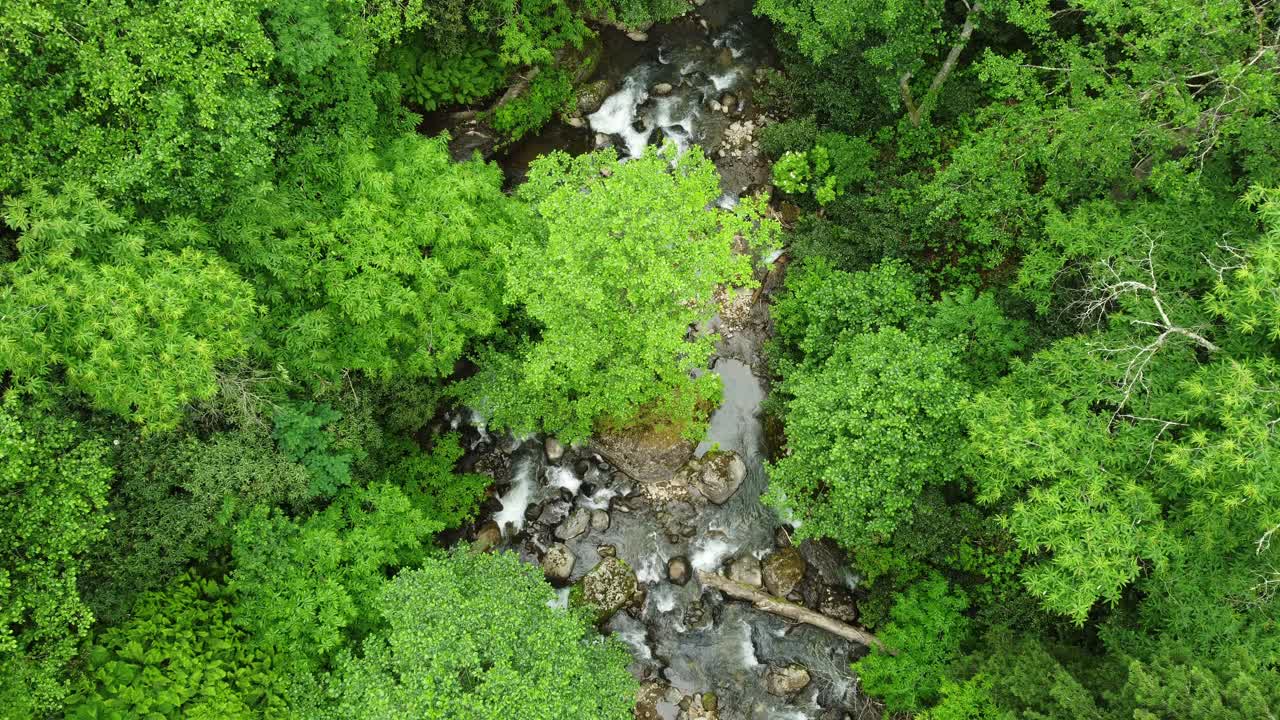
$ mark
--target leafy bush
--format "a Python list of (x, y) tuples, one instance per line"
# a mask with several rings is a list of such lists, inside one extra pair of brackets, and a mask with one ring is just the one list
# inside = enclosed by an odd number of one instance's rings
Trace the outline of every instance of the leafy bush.
[(777, 158), (787, 153), (805, 153), (817, 144), (819, 129), (813, 116), (808, 116), (766, 125), (760, 131), (759, 140), (762, 148), (767, 155)]
[(346, 655), (339, 664), (334, 690), (339, 702), (331, 718), (345, 720), (395, 720), (406, 717), (467, 718), (471, 720), (630, 720), (638, 686), (626, 668), (631, 656), (616, 639), (600, 637), (582, 616), (548, 606), (554, 595), (539, 571), (507, 553), (473, 555), (462, 551), (427, 560), (420, 569), (402, 571), (382, 593), (377, 605), (389, 628), (365, 640), (363, 656)]
[(373, 605), (389, 573), (419, 563), (425, 554), (424, 543), (445, 525), (424, 518), (397, 487), (375, 483), (367, 488), (348, 488), (325, 510), (299, 522), (261, 507), (235, 527), (233, 542), (234, 569), (229, 583), (240, 599), (235, 608), (236, 618), (253, 632), (255, 640), (286, 651), (291, 662), (313, 669), (347, 641), (368, 631), (377, 620)]
[(447, 528), (456, 527), (474, 518), (487, 487), (493, 482), (487, 475), (471, 473), (459, 475), (453, 473), (454, 466), (464, 453), (455, 433), (437, 437), (431, 453), (423, 453), (414, 447), (398, 462), (386, 470), (384, 482), (399, 486), (428, 522)]
[(341, 487), (351, 483), (351, 465), (354, 455), (349, 452), (334, 452), (331, 448), (334, 438), (332, 432), (325, 428), (342, 418), (341, 414), (326, 405), (308, 402), (279, 406), (275, 414), (273, 435), (282, 453), (287, 457), (305, 467), (311, 479), (310, 490), (313, 495), (331, 496)]
[(573, 88), (569, 74), (558, 68), (548, 68), (541, 71), (531, 82), (526, 94), (503, 105), (493, 112), (490, 120), (492, 127), (510, 141), (518, 140), (528, 132), (539, 129), (557, 113), (571, 107), (573, 102)]
[(405, 45), (397, 49), (395, 60), (396, 71), (400, 78), (405, 97), (428, 112), (452, 105), (465, 105), (492, 95), (503, 85), (509, 70), (497, 53), (474, 40), (456, 52), (443, 53), (420, 49), (414, 45)]
[(281, 671), (273, 651), (252, 644), (246, 631), (233, 620), (231, 591), (215, 581), (184, 574), (161, 591), (145, 593), (138, 599), (131, 620), (102, 634), (88, 652), (88, 663), (67, 703), (67, 720), (127, 720), (131, 718), (199, 720), (244, 719), (289, 716), (286, 697), (289, 680)]
[(874, 148), (863, 139), (838, 133), (823, 133), (816, 138), (816, 144), (810, 149), (803, 151), (787, 151), (774, 163), (772, 171), (774, 185), (791, 195), (811, 192), (819, 205), (828, 205), (852, 185), (872, 177), (870, 163), (875, 154)]
[(873, 648), (871, 654), (855, 663), (855, 668), (868, 694), (883, 699), (887, 710), (893, 713), (921, 711), (939, 696), (949, 664), (959, 656), (961, 644), (969, 633), (969, 622), (963, 614), (968, 602), (963, 595), (952, 591), (944, 578), (936, 575), (929, 579), (916, 583), (898, 597), (891, 610), (891, 621), (878, 632), (879, 637), (896, 655)]
[(77, 593), (77, 578), (86, 552), (105, 535), (105, 498), (112, 473), (106, 463), (106, 448), (98, 441), (85, 437), (77, 424), (22, 407), (15, 392), (9, 391), (0, 407), (0, 548), (0, 706), (13, 717), (35, 717), (57, 706), (63, 691), (64, 669), (95, 619)]

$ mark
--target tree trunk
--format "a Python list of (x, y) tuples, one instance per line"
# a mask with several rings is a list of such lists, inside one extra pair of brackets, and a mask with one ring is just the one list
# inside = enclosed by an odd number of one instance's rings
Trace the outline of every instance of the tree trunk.
[(958, 41), (951, 48), (941, 68), (935, 76), (919, 106), (914, 105), (910, 88), (911, 72), (904, 73), (900, 78), (899, 85), (905, 107), (912, 125), (919, 126), (929, 105), (941, 88), (957, 63), (960, 55), (970, 39), (975, 28), (976, 18), (983, 8), (981, 0), (969, 7)]
[(845, 623), (779, 597), (767, 593), (752, 586), (734, 581), (720, 574), (697, 571), (696, 576), (703, 586), (717, 589), (731, 597), (750, 602), (757, 609), (822, 629), (849, 640), (867, 646), (873, 646), (891, 654), (897, 653), (887, 648), (877, 637), (868, 631)]

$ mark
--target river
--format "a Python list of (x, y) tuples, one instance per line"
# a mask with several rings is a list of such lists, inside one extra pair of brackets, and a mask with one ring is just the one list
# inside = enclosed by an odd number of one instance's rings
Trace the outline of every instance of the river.
[[(758, 573), (759, 562), (790, 544), (788, 526), (760, 499), (768, 484), (764, 466), (768, 451), (760, 413), (767, 391), (760, 352), (769, 332), (768, 299), (780, 273), (761, 268), (764, 286), (730, 318), (714, 317), (701, 330), (723, 333), (710, 370), (721, 377), (725, 394), (701, 443), (647, 448), (603, 438), (579, 448), (561, 448), (552, 439), (492, 437), (474, 417), (453, 417), (472, 453), (470, 461), (497, 477), (497, 492), (478, 525), (502, 536), (498, 544), (536, 565), (559, 543), (574, 556), (573, 570), (560, 580), (559, 603), (568, 602), (568, 586), (579, 581), (607, 555), (616, 555), (634, 571), (640, 591), (633, 605), (617, 613), (602, 626), (632, 647), (632, 672), (646, 685), (636, 717), (688, 720), (719, 717), (725, 720), (829, 720), (865, 714), (869, 709), (849, 665), (865, 649), (817, 629), (792, 623), (701, 587), (697, 579), (674, 583), (668, 566), (685, 559), (694, 571), (721, 572), (733, 565), (747, 576)], [(649, 29), (640, 43), (615, 30), (604, 32), (605, 56), (597, 75), (610, 92), (575, 124), (558, 123), (510, 150), (502, 160), (510, 175), (519, 178), (534, 156), (556, 148), (576, 153), (611, 144), (623, 156), (640, 154), (646, 145), (666, 141), (706, 148), (722, 173), (723, 206), (765, 181), (768, 167), (752, 134), (764, 121), (753, 106), (752, 92), (758, 69), (770, 62), (768, 41), (743, 0), (712, 0), (683, 19)], [(796, 546), (805, 572), (791, 598), (816, 608), (852, 610), (856, 580), (829, 546), (808, 542)], [(680, 491), (668, 496), (654, 490), (680, 466), (715, 449), (737, 453), (746, 467), (745, 477), (733, 495), (718, 505)], [(787, 667), (803, 669), (810, 681), (779, 689), (776, 681)]]

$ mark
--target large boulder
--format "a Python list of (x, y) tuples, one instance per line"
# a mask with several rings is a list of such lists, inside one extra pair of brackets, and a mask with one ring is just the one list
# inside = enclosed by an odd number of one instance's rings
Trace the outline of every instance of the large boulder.
[(795, 663), (784, 667), (771, 667), (766, 675), (766, 688), (769, 693), (781, 697), (788, 697), (807, 687), (810, 681), (810, 675), (806, 668)]
[(762, 573), (764, 583), (770, 593), (777, 596), (786, 597), (797, 587), (804, 577), (807, 563), (797, 549), (792, 546), (778, 549), (766, 556), (763, 562)]
[(689, 461), (680, 471), (679, 477), (687, 482), (711, 503), (718, 505), (722, 504), (735, 494), (746, 477), (747, 471), (746, 464), (735, 451), (715, 451), (707, 452), (702, 458)]
[(603, 557), (600, 561), (581, 581), (581, 602), (594, 610), (599, 622), (604, 622), (618, 611), (635, 600), (640, 589), (635, 573), (626, 562), (616, 557)]
[(728, 569), (728, 577), (733, 581), (759, 588), (762, 584), (761, 561), (749, 554), (743, 554), (732, 561)]
[(565, 450), (563, 444), (553, 437), (547, 437), (544, 441), (544, 449), (547, 459), (552, 462), (556, 462), (563, 457)]
[(571, 575), (576, 562), (576, 556), (567, 546), (558, 543), (552, 545), (544, 555), (541, 564), (546, 578), (553, 583), (565, 583)]
[(611, 86), (608, 80), (600, 79), (583, 85), (576, 90), (576, 106), (579, 113), (583, 115), (588, 115), (597, 111), (610, 94)]
[(569, 513), (568, 517), (556, 528), (555, 535), (558, 539), (567, 541), (578, 537), (585, 533), (591, 523), (591, 512), (588, 508), (578, 507)]

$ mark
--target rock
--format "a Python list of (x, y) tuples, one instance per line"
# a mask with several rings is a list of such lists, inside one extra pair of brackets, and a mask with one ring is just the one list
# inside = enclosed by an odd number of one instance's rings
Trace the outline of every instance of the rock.
[(567, 119), (566, 124), (572, 127), (577, 128), (581, 128), (585, 127), (585, 121), (583, 118), (574, 116)]
[(573, 552), (564, 544), (556, 543), (549, 548), (542, 558), (541, 565), (547, 579), (554, 583), (562, 583), (567, 581), (571, 575), (577, 559)]
[(604, 557), (581, 581), (581, 601), (595, 610), (598, 621), (602, 623), (633, 601), (639, 589), (635, 573), (625, 561), (615, 557)]
[(855, 599), (851, 593), (843, 587), (831, 586), (823, 586), (818, 595), (818, 611), (825, 615), (850, 624), (855, 624), (858, 619), (858, 611)]
[(557, 461), (563, 457), (565, 450), (564, 446), (554, 437), (547, 437), (544, 442), (544, 449), (548, 460), (553, 462)]
[(616, 557), (617, 553), (616, 546), (609, 544), (605, 544), (597, 547), (597, 554), (601, 557)]
[(596, 133), (594, 137), (594, 144), (596, 148), (600, 148), (608, 146), (611, 142), (609, 136), (603, 133)]
[(683, 556), (677, 556), (672, 558), (668, 561), (667, 572), (668, 578), (673, 584), (682, 586), (686, 584), (690, 576), (690, 565), (687, 559)]
[(720, 97), (719, 101), (725, 113), (729, 113), (736, 112), (738, 105), (738, 100), (736, 96), (731, 93), (726, 93)]
[(576, 92), (576, 105), (578, 112), (582, 115), (588, 115), (597, 111), (610, 93), (611, 86), (608, 80), (602, 79), (580, 86)]
[(721, 104), (718, 101), (714, 100), (710, 104), (711, 111), (720, 112), (723, 108)]
[(745, 463), (734, 451), (712, 451), (707, 453), (699, 460), (691, 461), (680, 471), (684, 480), (688, 482), (713, 504), (720, 505), (727, 501), (738, 489), (745, 478), (747, 471)]
[(718, 709), (718, 696), (713, 692), (707, 692), (702, 695), (702, 704), (705, 710), (712, 712), (716, 712)]
[(716, 60), (718, 64), (724, 67), (729, 67), (733, 65), (734, 59), (732, 49), (728, 47), (722, 47), (717, 55)]
[(590, 525), (593, 530), (600, 531), (607, 530), (610, 526), (611, 522), (610, 517), (606, 511), (602, 510), (595, 510), (590, 513)]
[(647, 32), (637, 31), (626, 32), (626, 36), (631, 40), (635, 42), (645, 42), (648, 40), (648, 36)]
[(804, 578), (806, 567), (806, 562), (797, 549), (791, 547), (785, 547), (777, 550), (769, 554), (763, 561), (762, 574), (764, 583), (770, 593), (777, 596), (784, 597), (788, 596)]
[(571, 540), (583, 534), (588, 528), (591, 522), (591, 513), (588, 509), (579, 507), (570, 512), (567, 518), (555, 529), (555, 537), (561, 540)]
[(788, 697), (805, 688), (810, 683), (810, 673), (802, 666), (793, 664), (788, 666), (770, 668), (766, 675), (766, 688), (769, 693), (781, 697)]
[(501, 530), (495, 522), (491, 521), (486, 523), (477, 531), (475, 540), (472, 544), (472, 552), (487, 552), (498, 546), (501, 542), (502, 538)]
[(728, 569), (728, 577), (734, 581), (756, 587), (760, 587), (763, 581), (760, 561), (750, 554), (743, 554), (733, 560)]
[(662, 82), (664, 83), (659, 83), (653, 86), (652, 90), (652, 94), (658, 96), (664, 96), (670, 94), (673, 90), (673, 86), (669, 83)]
[(663, 720), (670, 717), (669, 713), (674, 704), (668, 700), (668, 695), (673, 693), (669, 685), (656, 681), (646, 681), (639, 689), (633, 715), (635, 720)]

